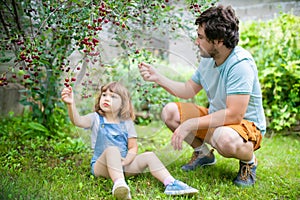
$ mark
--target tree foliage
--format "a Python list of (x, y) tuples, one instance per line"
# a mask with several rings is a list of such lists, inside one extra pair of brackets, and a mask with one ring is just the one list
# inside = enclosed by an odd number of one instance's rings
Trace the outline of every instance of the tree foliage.
[[(141, 53), (149, 53), (146, 49), (142, 50), (140, 46), (146, 46), (153, 42), (153, 35), (166, 39), (172, 37), (176, 37), (176, 33), (180, 30), (188, 32), (192, 29), (188, 26), (194, 21), (185, 22), (184, 13), (199, 14), (201, 9), (205, 9), (216, 1), (175, 1), (171, 3), (167, 0), (157, 0), (153, 1), (145, 0), (140, 1), (122, 0), (113, 1), (73, 0), (51, 1), (38, 0), (34, 1), (24, 0), (17, 1), (13, 0), (5, 1), (1, 0), (0, 9), (1, 30), (0, 34), (1, 38), (0, 62), (8, 65), (8, 70), (0, 75), (0, 86), (4, 87), (9, 83), (15, 82), (24, 86), (22, 103), (32, 109), (33, 119), (42, 124), (51, 131), (55, 132), (63, 121), (65, 114), (62, 110), (63, 105), (60, 99), (60, 92), (63, 85), (77, 85), (81, 84), (85, 87), (94, 87), (93, 82), (88, 77), (96, 67), (104, 75), (115, 76), (110, 69), (114, 67), (106, 64), (102, 49), (104, 41), (99, 38), (106, 35), (110, 41), (114, 41), (113, 45), (119, 46), (123, 51), (124, 58), (128, 60), (127, 70), (130, 70), (130, 61), (138, 58)], [(78, 62), (70, 64), (69, 56), (76, 51), (81, 56)], [(88, 97), (91, 95), (85, 92), (82, 97)], [(174, 6), (178, 3), (183, 6)]]

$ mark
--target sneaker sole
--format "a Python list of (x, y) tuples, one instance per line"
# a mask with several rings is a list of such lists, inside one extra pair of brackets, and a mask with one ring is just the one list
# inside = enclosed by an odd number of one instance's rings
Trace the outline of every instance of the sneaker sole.
[(187, 189), (189, 190), (177, 191), (169, 192), (165, 192), (166, 195), (173, 195), (171, 196), (180, 195), (190, 195), (198, 193), (198, 190), (194, 189)]
[(128, 199), (128, 196), (129, 192), (128, 188), (124, 186), (119, 186), (121, 187), (116, 188), (113, 195), (117, 200), (124, 200)]
[(215, 158), (214, 162), (210, 163), (208, 163), (196, 166), (195, 168), (190, 169), (186, 169), (180, 168), (184, 171), (193, 171), (197, 169), (199, 167), (209, 166), (214, 165), (215, 165), (217, 161)]
[(216, 164), (216, 163), (217, 162), (215, 158), (214, 162), (201, 165), (200, 166), (200, 167), (213, 165)]
[(251, 183), (242, 183), (235, 180), (232, 182), (237, 186), (242, 188), (253, 187), (255, 184), (255, 182)]

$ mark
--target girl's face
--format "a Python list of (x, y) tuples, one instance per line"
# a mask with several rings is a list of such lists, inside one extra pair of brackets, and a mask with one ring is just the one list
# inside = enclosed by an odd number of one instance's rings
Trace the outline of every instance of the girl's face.
[(108, 89), (107, 91), (103, 92), (100, 98), (100, 107), (105, 113), (109, 113), (118, 114), (118, 113), (120, 110), (122, 105), (122, 101), (121, 96), (116, 93), (112, 92)]

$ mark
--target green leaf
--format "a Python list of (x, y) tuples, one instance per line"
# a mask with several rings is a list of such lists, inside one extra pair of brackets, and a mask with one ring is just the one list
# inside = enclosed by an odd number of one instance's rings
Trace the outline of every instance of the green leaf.
[(35, 130), (40, 131), (44, 133), (48, 133), (49, 132), (47, 128), (41, 124), (39, 123), (34, 122), (30, 122), (28, 125), (29, 127)]

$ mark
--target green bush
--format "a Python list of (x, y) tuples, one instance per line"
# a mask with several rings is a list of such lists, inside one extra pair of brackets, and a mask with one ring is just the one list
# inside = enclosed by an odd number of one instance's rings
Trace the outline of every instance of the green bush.
[(258, 67), (263, 96), (263, 104), (268, 122), (268, 127), (270, 132), (278, 132), (286, 130), (292, 130), (293, 126), (298, 125), (300, 118), (300, 63), (300, 40), (299, 36), (300, 28), (300, 17), (289, 14), (282, 14), (274, 19), (266, 22), (260, 21), (249, 22), (242, 24), (241, 31), (241, 45), (247, 49), (252, 53)]
[[(73, 125), (71, 125), (69, 121), (64, 121), (58, 129), (55, 134), (44, 126), (36, 121), (32, 121), (31, 113), (25, 112), (24, 116), (17, 117), (12, 114), (9, 117), (0, 119), (0, 160), (5, 170), (12, 171), (22, 171), (25, 165), (40, 167), (45, 163), (45, 158), (52, 158), (59, 162), (63, 162), (77, 153), (86, 152), (88, 148), (85, 142), (81, 138), (74, 134), (76, 131)], [(34, 163), (27, 158), (34, 159)]]

